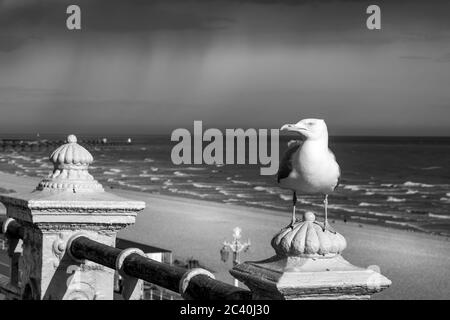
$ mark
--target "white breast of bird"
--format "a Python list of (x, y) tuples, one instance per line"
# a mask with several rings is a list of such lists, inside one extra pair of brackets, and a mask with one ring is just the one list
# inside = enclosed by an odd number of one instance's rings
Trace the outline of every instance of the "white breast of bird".
[(293, 189), (300, 193), (306, 193), (315, 194), (313, 193), (327, 194), (331, 193), (334, 189), (338, 182), (339, 174), (339, 167), (332, 152), (327, 148), (318, 148), (312, 143), (306, 142), (297, 152), (295, 155), (299, 161), (293, 161), (294, 169), (291, 174), (293, 179), (296, 180)]

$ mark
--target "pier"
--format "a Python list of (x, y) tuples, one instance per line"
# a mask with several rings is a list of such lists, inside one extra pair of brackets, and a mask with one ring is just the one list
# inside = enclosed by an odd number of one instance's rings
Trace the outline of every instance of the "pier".
[[(66, 142), (63, 140), (58, 140), (40, 139), (36, 140), (16, 139), (0, 139), (0, 151), (6, 151), (10, 150), (19, 152), (24, 151), (28, 152), (31, 151), (39, 151), (52, 150)], [(120, 140), (113, 140), (105, 138), (99, 138), (95, 139), (91, 139), (79, 140), (83, 145), (92, 146), (111, 146), (128, 145), (132, 144), (131, 138)]]

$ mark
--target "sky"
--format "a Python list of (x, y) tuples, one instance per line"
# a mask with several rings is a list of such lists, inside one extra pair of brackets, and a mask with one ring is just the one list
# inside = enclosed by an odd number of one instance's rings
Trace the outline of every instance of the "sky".
[[(126, 0), (0, 0), (0, 133), (25, 133), (133, 134), (169, 133), (176, 128), (192, 129), (194, 120), (202, 120), (204, 128), (277, 128), (304, 118), (325, 118), (331, 135), (450, 135), (450, 1), (411, 1), (305, 0), (301, 1), (237, 0)], [(66, 27), (66, 7), (75, 3), (81, 7), (81, 30), (70, 31)], [(381, 7), (381, 30), (368, 30), (366, 26), (366, 9), (372, 3)]]

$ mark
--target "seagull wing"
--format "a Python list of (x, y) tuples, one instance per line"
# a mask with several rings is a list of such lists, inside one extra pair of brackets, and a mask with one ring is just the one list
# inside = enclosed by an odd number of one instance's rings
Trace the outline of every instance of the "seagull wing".
[(284, 154), (284, 155), (281, 162), (280, 163), (277, 178), (278, 183), (283, 179), (288, 177), (293, 168), (292, 163), (292, 157), (295, 152), (299, 149), (302, 144), (302, 141), (292, 140), (288, 142), (288, 148)]
[(340, 167), (336, 161), (336, 158), (333, 152), (330, 149), (328, 150), (331, 157), (336, 164), (337, 165), (338, 173), (337, 177), (337, 181), (336, 185), (333, 190), (334, 190), (338, 187), (340, 180), (341, 172)]

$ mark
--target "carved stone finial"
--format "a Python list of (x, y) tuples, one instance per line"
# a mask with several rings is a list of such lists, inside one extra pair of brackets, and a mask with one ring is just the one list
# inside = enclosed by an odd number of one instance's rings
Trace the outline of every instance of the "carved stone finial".
[(237, 265), (230, 271), (231, 275), (249, 287), (252, 292), (253, 299), (283, 299), (287, 300), (308, 299), (368, 299), (372, 295), (385, 289), (391, 285), (391, 281), (372, 268), (360, 268), (349, 263), (341, 254), (346, 246), (346, 240), (342, 235), (316, 221), (315, 216), (312, 212), (305, 212), (302, 221), (298, 222), (283, 229), (272, 239), (272, 247), (276, 250), (276, 255), (267, 259), (259, 261), (247, 261)]
[(319, 258), (324, 257), (331, 257), (340, 254), (346, 247), (346, 240), (341, 234), (324, 228), (323, 224), (315, 221), (315, 215), (311, 212), (304, 212), (303, 221), (295, 223), (293, 226), (289, 226), (283, 229), (273, 238), (271, 243), (278, 256), (282, 256), (286, 257), (290, 256), (295, 257), (315, 257)]
[(99, 183), (89, 174), (88, 169), (89, 165), (93, 162), (93, 158), (89, 151), (77, 143), (77, 139), (75, 135), (69, 135), (67, 139), (67, 143), (57, 148), (51, 155), (49, 159), (53, 163), (54, 169), (52, 173), (45, 179), (40, 182), (37, 188), (39, 190), (50, 190), (65, 191), (82, 192), (103, 191), (103, 186)]
[(68, 136), (67, 141), (69, 143), (77, 143), (77, 139), (75, 135), (72, 134)]

